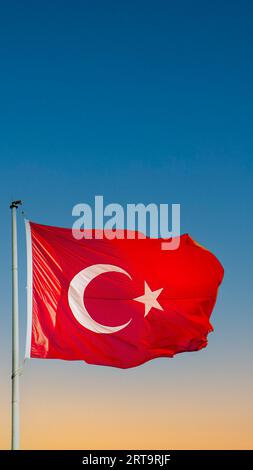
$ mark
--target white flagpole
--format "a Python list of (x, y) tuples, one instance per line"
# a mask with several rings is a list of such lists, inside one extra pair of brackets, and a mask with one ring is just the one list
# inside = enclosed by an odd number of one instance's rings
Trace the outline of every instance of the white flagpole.
[(11, 443), (12, 450), (19, 450), (19, 329), (18, 306), (18, 269), (17, 246), (17, 235), (16, 212), (17, 207), (21, 204), (21, 201), (13, 201), (10, 206), (12, 213), (12, 378), (12, 420)]

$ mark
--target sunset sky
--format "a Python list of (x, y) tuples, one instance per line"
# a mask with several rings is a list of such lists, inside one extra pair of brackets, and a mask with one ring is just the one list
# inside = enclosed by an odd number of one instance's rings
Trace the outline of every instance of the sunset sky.
[(129, 1), (10, 1), (0, 3), (0, 161), (1, 175), (0, 196), (1, 218), (0, 243), (1, 262), (0, 341), (0, 449), (10, 448), (11, 377), (11, 232), (9, 203), (15, 198), (25, 202), (18, 214), (20, 324), (20, 356), (24, 357), (26, 321), (26, 265), (24, 217), (42, 224), (72, 227), (72, 205), (81, 202), (93, 204), (95, 195), (103, 195), (106, 203), (175, 203), (181, 203), (181, 233), (186, 232), (216, 255), (224, 267), (225, 276), (212, 317), (214, 332), (210, 334), (208, 348), (198, 352), (181, 354), (172, 359), (157, 359), (134, 369), (124, 370), (53, 360), (26, 360), (21, 379), (21, 448), (29, 449), (252, 449), (253, 438), (252, 309), (252, 159), (253, 4), (249, 1)]

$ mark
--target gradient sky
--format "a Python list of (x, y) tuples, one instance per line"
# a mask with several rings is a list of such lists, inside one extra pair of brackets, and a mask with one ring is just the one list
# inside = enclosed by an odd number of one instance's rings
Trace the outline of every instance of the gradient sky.
[[(211, 322), (216, 330), (210, 335), (208, 348), (199, 352), (179, 355), (172, 359), (158, 359), (134, 369), (120, 370), (70, 362), (34, 360), (26, 362), (21, 382), (22, 448), (144, 449), (151, 448), (181, 449), (252, 448), (253, 388), (252, 363), (252, 197), (253, 143), (252, 139), (253, 111), (253, 5), (251, 1), (132, 1), (76, 1), (11, 1), (0, 1), (0, 155), (1, 175), (0, 194), (1, 222), (0, 383), (0, 448), (10, 448), (11, 303), (10, 200), (22, 198), (26, 217), (39, 223), (70, 227), (72, 206), (79, 202), (92, 203), (96, 194), (103, 194), (106, 203), (181, 203), (182, 229), (217, 255), (225, 269), (225, 276)], [(19, 210), (19, 255), (21, 354), (23, 358), (26, 321), (26, 268), (24, 224)]]

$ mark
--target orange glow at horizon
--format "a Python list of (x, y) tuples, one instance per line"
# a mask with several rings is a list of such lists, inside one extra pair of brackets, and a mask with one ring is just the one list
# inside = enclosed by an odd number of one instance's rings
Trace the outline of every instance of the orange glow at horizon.
[[(193, 363), (192, 372), (186, 372), (179, 361), (177, 365), (169, 361), (155, 364), (126, 371), (56, 362), (52, 364), (47, 361), (32, 361), (24, 372), (22, 379), (21, 396), (21, 449), (220, 449), (252, 449), (253, 419), (253, 412), (250, 393), (241, 392), (240, 381), (233, 383), (212, 369), (203, 376), (203, 372), (197, 370)], [(1, 411), (3, 425), (0, 432), (1, 448), (10, 448), (10, 407)], [(152, 381), (148, 378), (152, 367)], [(253, 383), (249, 378), (248, 390)], [(6, 398), (10, 391), (6, 389)], [(203, 380), (199, 379), (202, 374)]]

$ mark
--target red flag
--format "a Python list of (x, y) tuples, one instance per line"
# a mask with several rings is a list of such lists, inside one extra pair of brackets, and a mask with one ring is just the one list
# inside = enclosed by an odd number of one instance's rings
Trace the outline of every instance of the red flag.
[(161, 251), (161, 239), (87, 239), (77, 240), (73, 237), (71, 229), (53, 227), (27, 222), (28, 276), (28, 320), (26, 356), (34, 358), (55, 358), (69, 360), (83, 360), (91, 364), (97, 364), (124, 368), (133, 367), (158, 357), (171, 357), (176, 353), (199, 350), (207, 345), (207, 335), (212, 329), (209, 319), (215, 303), (218, 289), (223, 277), (223, 268), (215, 256), (199, 245), (187, 234), (181, 236), (179, 249), (169, 251)]

